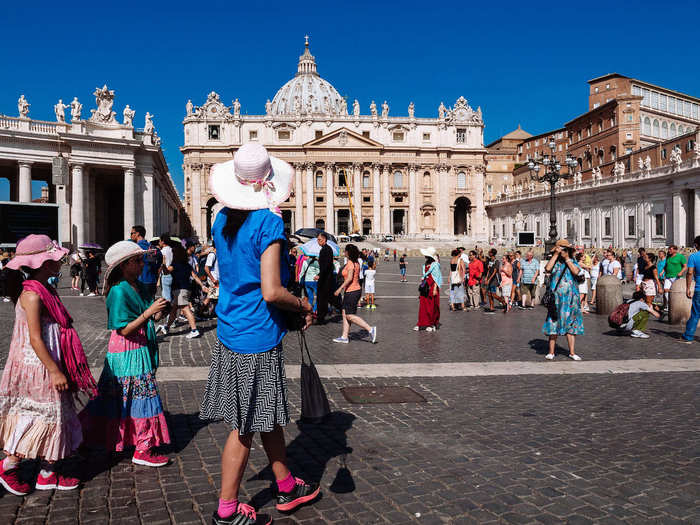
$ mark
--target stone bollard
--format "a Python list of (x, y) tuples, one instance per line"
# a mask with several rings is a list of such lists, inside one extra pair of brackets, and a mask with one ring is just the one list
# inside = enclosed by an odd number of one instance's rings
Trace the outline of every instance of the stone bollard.
[(608, 315), (619, 305), (623, 303), (622, 288), (621, 282), (615, 275), (603, 275), (598, 278), (596, 285), (596, 313), (604, 315)]
[(690, 316), (692, 303), (692, 299), (687, 298), (686, 293), (686, 278), (683, 276), (675, 281), (671, 287), (669, 295), (669, 323), (673, 325), (686, 323)]
[(627, 282), (633, 282), (634, 280), (634, 263), (630, 260), (626, 258), (625, 257), (624, 268), (624, 280)]

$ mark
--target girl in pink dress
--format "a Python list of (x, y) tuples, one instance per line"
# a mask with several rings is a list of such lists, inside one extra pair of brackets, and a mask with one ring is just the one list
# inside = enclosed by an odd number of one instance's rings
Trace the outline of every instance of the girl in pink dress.
[[(79, 479), (62, 475), (55, 467), (56, 462), (72, 455), (82, 441), (82, 432), (74, 401), (75, 394), (81, 391), (95, 396), (96, 386), (90, 373), (80, 341), (72, 325), (72, 320), (52, 287), (47, 284), (49, 278), (58, 274), (62, 259), (68, 252), (45, 235), (30, 235), (18, 243), (16, 256), (6, 265), (13, 271), (9, 279), (11, 297), (15, 303), (16, 316), (8, 357), (0, 383), (0, 444), (6, 455), (0, 468), (0, 485), (13, 494), (22, 496), (31, 491), (31, 485), (18, 477), (18, 465), (22, 458), (43, 460), (35, 486), (39, 490), (70, 490), (78, 487)], [(23, 274), (30, 276), (23, 283)]]

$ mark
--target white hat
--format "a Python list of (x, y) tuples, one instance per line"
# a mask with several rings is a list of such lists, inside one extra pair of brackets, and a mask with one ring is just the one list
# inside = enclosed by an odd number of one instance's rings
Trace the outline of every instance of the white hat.
[(255, 210), (268, 208), (277, 212), (277, 206), (287, 200), (292, 191), (293, 179), (293, 168), (287, 163), (277, 158), (269, 156), (268, 152), (262, 145), (255, 143), (246, 143), (236, 152), (232, 161), (216, 164), (212, 168), (209, 180), (209, 189), (219, 202), (230, 208), (242, 210)]
[(116, 243), (108, 249), (105, 255), (105, 261), (108, 266), (104, 279), (106, 283), (113, 270), (126, 260), (134, 256), (146, 253), (139, 245), (132, 241), (123, 240)]
[(437, 252), (435, 248), (433, 247), (429, 247), (424, 249), (420, 249), (420, 253), (426, 257), (430, 257), (434, 259), (437, 259)]

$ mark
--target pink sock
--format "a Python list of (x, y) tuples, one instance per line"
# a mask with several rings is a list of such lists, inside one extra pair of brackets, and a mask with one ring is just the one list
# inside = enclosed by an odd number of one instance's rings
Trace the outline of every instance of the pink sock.
[(278, 488), (281, 492), (286, 492), (284, 493), (291, 492), (294, 488), (295, 484), (295, 480), (291, 472), (285, 479), (276, 481)]
[(219, 499), (219, 503), (217, 513), (222, 518), (227, 518), (233, 515), (237, 509), (238, 503), (238, 499), (227, 500)]

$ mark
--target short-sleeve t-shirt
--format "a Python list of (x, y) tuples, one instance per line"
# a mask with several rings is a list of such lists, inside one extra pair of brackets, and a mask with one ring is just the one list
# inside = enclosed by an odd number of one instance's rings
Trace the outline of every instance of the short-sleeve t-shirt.
[(172, 249), (171, 247), (166, 245), (161, 250), (162, 255), (163, 259), (163, 264), (166, 266), (170, 266), (172, 265), (173, 255)]
[(365, 284), (368, 285), (374, 285), (375, 282), (376, 270), (372, 269), (367, 269), (369, 270), (365, 270)]
[(534, 282), (535, 275), (539, 270), (539, 261), (534, 258), (529, 261), (526, 259), (521, 261), (522, 277), (522, 282), (526, 284), (530, 284)]
[(216, 252), (210, 252), (207, 256), (205, 266), (210, 268), (210, 271), (213, 276), (215, 280), (219, 280), (219, 264)]
[(136, 242), (141, 248), (147, 251), (144, 255), (144, 268), (138, 280), (145, 284), (155, 284), (157, 281), (159, 268), (162, 264), (162, 257), (158, 251), (154, 250), (150, 250), (150, 243), (144, 239), (142, 239)]
[(666, 259), (665, 274), (666, 278), (676, 278), (681, 270), (683, 266), (687, 261), (686, 257), (682, 253), (677, 253), (672, 256)]
[(695, 286), (694, 291), (700, 291), (700, 252), (694, 252), (688, 259), (687, 266), (689, 269), (693, 267), (694, 273)]
[(342, 275), (344, 279), (347, 278), (348, 272), (349, 274), (349, 269), (354, 267), (353, 272), (352, 280), (348, 287), (347, 286), (346, 292), (351, 292), (360, 290), (361, 288), (359, 281), (359, 277), (360, 267), (359, 263), (354, 263), (351, 261), (349, 259), (342, 271)]
[(216, 312), (218, 317), (217, 337), (228, 349), (238, 353), (261, 353), (273, 349), (280, 343), (286, 332), (283, 314), (278, 308), (263, 299), (261, 287), (261, 254), (274, 242), (281, 241), (280, 280), (282, 285), (286, 286), (290, 276), (284, 228), (284, 224), (281, 218), (267, 209), (251, 211), (232, 240), (225, 238), (222, 231), (225, 226), (230, 209), (224, 208), (216, 217), (212, 230), (212, 236), (216, 245), (217, 257), (221, 267), (226, 270), (219, 275), (220, 291)]

